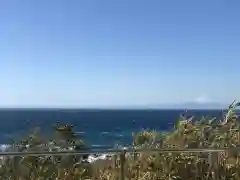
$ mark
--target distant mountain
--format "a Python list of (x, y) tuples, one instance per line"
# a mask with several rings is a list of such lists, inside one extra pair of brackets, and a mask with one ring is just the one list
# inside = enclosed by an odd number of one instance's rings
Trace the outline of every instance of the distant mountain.
[(186, 103), (177, 105), (174, 107), (179, 108), (194, 109), (224, 109), (228, 107), (228, 105), (226, 105), (218, 103), (201, 103), (189, 102), (191, 103)]
[(219, 103), (215, 102), (209, 102), (205, 103), (201, 102), (185, 102), (187, 103), (169, 104), (161, 104), (155, 105), (151, 104), (145, 105), (139, 105), (121, 106), (113, 106), (103, 107), (99, 109), (224, 109), (228, 108), (228, 104)]
[(228, 105), (214, 102), (203, 103), (193, 102), (186, 102), (188, 103), (171, 104), (157, 105), (153, 106), (149, 106), (149, 108), (164, 109), (224, 109), (228, 108)]

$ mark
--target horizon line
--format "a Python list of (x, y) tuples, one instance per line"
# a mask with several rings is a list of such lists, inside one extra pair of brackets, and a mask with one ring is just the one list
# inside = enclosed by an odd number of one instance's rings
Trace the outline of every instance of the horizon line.
[(136, 110), (142, 110), (142, 109), (146, 110), (150, 109), (156, 110), (154, 109), (159, 110), (163, 109), (164, 110), (171, 109), (175, 110), (179, 109), (180, 110), (184, 109), (199, 110), (204, 110), (213, 109), (211, 110), (218, 109), (228, 109), (228, 107), (230, 103), (210, 102), (203, 103), (189, 102), (186, 102), (182, 103), (171, 103), (161, 104), (157, 104), (134, 105), (114, 105), (90, 106), (63, 106), (59, 105), (59, 106), (44, 105), (20, 106), (6, 106), (0, 105), (0, 109), (74, 109), (83, 109), (92, 110), (90, 109), (97, 110), (112, 110), (110, 109), (117, 110), (129, 110), (127, 109)]
[(218, 107), (204, 108), (205, 107), (195, 108), (197, 107), (188, 108), (184, 107), (180, 108), (172, 107), (173, 108), (169, 107), (163, 108), (165, 107), (157, 108), (147, 108), (149, 107), (143, 108), (128, 108), (108, 107), (72, 107), (0, 107), (0, 110), (226, 110), (229, 108), (227, 107), (222, 108)]

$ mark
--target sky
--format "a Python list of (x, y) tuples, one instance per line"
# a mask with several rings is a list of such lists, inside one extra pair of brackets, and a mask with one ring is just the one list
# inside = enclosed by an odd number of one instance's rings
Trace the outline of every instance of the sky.
[(213, 102), (228, 103), (235, 99), (240, 100), (240, 85), (239, 81), (240, 73), (239, 69), (240, 65), (240, 1), (234, 0), (204, 0), (198, 1), (186, 0), (70, 0), (0, 0), (0, 95), (0, 107), (102, 107), (168, 104), (187, 102)]

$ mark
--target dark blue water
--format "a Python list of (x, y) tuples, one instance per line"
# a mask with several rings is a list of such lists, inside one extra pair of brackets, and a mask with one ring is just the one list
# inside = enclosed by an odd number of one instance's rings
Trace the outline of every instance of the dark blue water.
[[(175, 120), (179, 117), (180, 114), (184, 113), (184, 110), (55, 110), (51, 109), (47, 110), (41, 109), (32, 109), (26, 110), (2, 109), (0, 112), (0, 118), (1, 122), (0, 129), (0, 144), (9, 144), (14, 139), (18, 139), (29, 133), (31, 129), (37, 126), (41, 128), (43, 132), (48, 132), (51, 128), (52, 130), (55, 123), (58, 122), (66, 124), (70, 124), (75, 126), (75, 131), (89, 144), (95, 145), (112, 146), (116, 144), (126, 145), (131, 144), (132, 138), (132, 133), (141, 131), (142, 129), (165, 130), (171, 129)], [(204, 116), (202, 115), (211, 117), (216, 116), (218, 117), (222, 115), (222, 111), (218, 110), (191, 110), (187, 112), (188, 117), (193, 115), (197, 118)]]

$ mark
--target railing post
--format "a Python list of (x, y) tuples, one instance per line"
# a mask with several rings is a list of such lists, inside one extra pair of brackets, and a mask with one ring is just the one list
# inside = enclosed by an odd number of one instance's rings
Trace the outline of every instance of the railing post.
[(217, 152), (210, 152), (209, 155), (209, 163), (210, 167), (209, 168), (208, 176), (209, 178), (210, 174), (212, 175), (214, 180), (219, 180), (219, 166), (218, 168), (219, 164), (219, 153)]
[(117, 154), (114, 154), (113, 157), (113, 166), (115, 170), (117, 167)]
[(17, 180), (18, 179), (17, 166), (17, 159), (16, 158), (18, 157), (14, 156), (13, 157), (13, 164), (12, 162), (13, 168), (12, 166), (13, 170), (12, 172), (13, 174), (12, 178), (13, 176), (13, 180)]
[(125, 158), (126, 150), (124, 149), (122, 153), (121, 151), (120, 158), (120, 180), (124, 180), (125, 178)]

